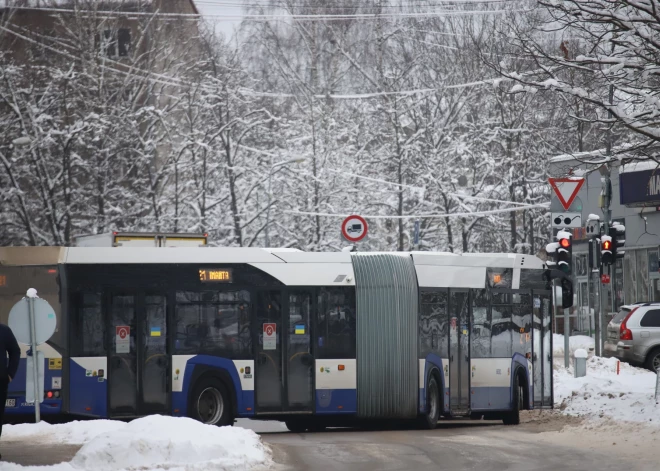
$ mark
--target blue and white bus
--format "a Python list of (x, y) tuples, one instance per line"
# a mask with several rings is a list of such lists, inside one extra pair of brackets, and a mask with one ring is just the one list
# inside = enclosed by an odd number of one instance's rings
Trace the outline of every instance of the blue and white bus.
[[(545, 265), (535, 256), (518, 254), (374, 253), (312, 253), (278, 249), (186, 247), (174, 248), (0, 247), (0, 321), (6, 322), (9, 310), (32, 286), (55, 308), (58, 319), (58, 330), (48, 343), (39, 347), (45, 352), (46, 397), (41, 407), (42, 415), (122, 419), (158, 414), (192, 417), (208, 424), (231, 425), (236, 418), (284, 421), (291, 431), (316, 430), (371, 420), (416, 420), (422, 427), (435, 428), (439, 417), (487, 418), (517, 425), (521, 409), (552, 408), (551, 291), (542, 278)], [(32, 405), (25, 402), (25, 357), (10, 388), (5, 416), (8, 420), (32, 413)]]

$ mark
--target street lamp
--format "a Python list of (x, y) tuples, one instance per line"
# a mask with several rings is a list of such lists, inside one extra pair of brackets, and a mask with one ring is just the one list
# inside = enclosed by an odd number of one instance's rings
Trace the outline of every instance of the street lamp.
[(271, 204), (271, 192), (272, 178), (273, 170), (278, 167), (284, 166), (295, 163), (300, 163), (306, 160), (305, 158), (298, 158), (296, 159), (292, 159), (276, 163), (271, 166), (269, 171), (268, 182), (268, 196), (267, 213), (267, 217), (265, 229), (265, 246), (268, 247), (270, 246), (269, 235), (270, 208)]

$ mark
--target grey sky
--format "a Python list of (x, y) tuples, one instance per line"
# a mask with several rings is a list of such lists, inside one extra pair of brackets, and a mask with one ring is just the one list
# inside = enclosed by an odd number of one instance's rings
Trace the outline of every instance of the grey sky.
[[(242, 2), (242, 0), (234, 0), (230, 1), (224, 0), (196, 0), (195, 2), (200, 12), (204, 15), (209, 15), (208, 20), (214, 22), (218, 31), (221, 31), (228, 39), (232, 36), (234, 28), (238, 27), (240, 23), (240, 19), (234, 18), (243, 14), (243, 9), (239, 6), (228, 6), (225, 4), (230, 4), (235, 5)], [(235, 17), (231, 19), (223, 19), (222, 16)]]

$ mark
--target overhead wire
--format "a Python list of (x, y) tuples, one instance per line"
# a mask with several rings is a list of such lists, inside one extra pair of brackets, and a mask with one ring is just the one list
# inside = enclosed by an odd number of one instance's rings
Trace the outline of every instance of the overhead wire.
[(249, 13), (234, 15), (225, 15), (193, 13), (175, 13), (153, 12), (109, 10), (100, 10), (35, 7), (11, 6), (11, 10), (42, 11), (57, 13), (71, 13), (84, 14), (88, 13), (100, 16), (120, 16), (125, 17), (156, 16), (162, 19), (167, 17), (179, 20), (189, 20), (196, 21), (200, 19), (213, 19), (217, 21), (267, 21), (276, 20), (289, 21), (293, 20), (302, 21), (335, 21), (358, 20), (374, 20), (408, 18), (425, 18), (467, 16), (496, 15), (532, 11), (537, 8), (515, 9), (480, 10), (446, 10), (419, 12), (334, 14), (253, 14)]

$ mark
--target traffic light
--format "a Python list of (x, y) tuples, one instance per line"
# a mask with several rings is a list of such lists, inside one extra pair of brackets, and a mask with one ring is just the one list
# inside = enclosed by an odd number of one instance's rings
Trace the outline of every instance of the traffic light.
[(556, 236), (558, 241), (559, 246), (557, 249), (556, 254), (557, 265), (559, 269), (568, 275), (572, 275), (572, 247), (571, 234), (566, 231), (559, 231)]
[(624, 247), (625, 243), (625, 234), (626, 230), (624, 226), (614, 222), (610, 228), (609, 233), (612, 240), (612, 259), (614, 264), (614, 260), (624, 258), (625, 251), (619, 249)]
[(602, 235), (600, 239), (601, 261), (603, 265), (611, 265), (615, 261), (613, 250), (613, 244), (612, 237), (606, 235)]

